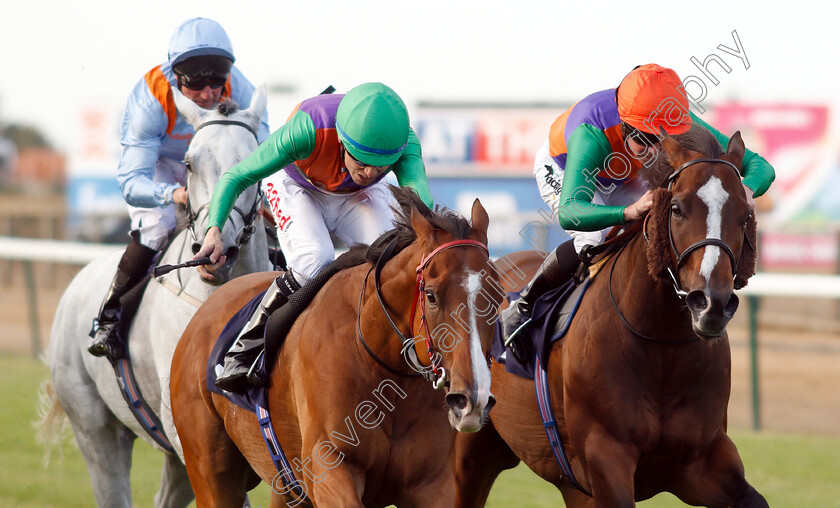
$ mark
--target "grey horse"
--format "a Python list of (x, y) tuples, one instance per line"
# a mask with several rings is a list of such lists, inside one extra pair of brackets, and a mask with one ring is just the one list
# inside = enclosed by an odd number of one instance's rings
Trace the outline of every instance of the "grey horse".
[[(96, 315), (122, 253), (116, 252), (92, 261), (77, 274), (61, 298), (53, 324), (47, 357), (52, 379), (44, 389), (52, 404), (41, 424), (47, 433), (59, 427), (66, 413), (88, 468), (97, 504), (110, 507), (131, 507), (130, 468), (135, 435), (163, 450), (144, 430), (130, 410), (121, 393), (112, 367), (107, 359), (94, 357), (87, 352), (92, 319)], [(239, 196), (223, 234), (227, 257), (227, 265), (215, 273), (215, 286), (204, 282), (194, 268), (173, 271), (150, 281), (129, 331), (128, 348), (139, 388), (152, 409), (157, 415), (177, 455), (167, 454), (164, 463), (160, 489), (155, 497), (155, 507), (185, 507), (194, 497), (181, 456), (181, 448), (172, 419), (169, 401), (169, 379), (171, 358), (180, 336), (198, 307), (222, 282), (247, 273), (270, 270), (266, 233), (256, 212), (262, 205), (257, 186), (252, 186)], [(177, 108), (196, 130), (185, 158), (189, 166), (187, 186), (194, 226), (180, 231), (163, 254), (160, 264), (176, 264), (192, 259), (195, 245), (200, 246), (207, 226), (207, 207), (219, 176), (257, 148), (255, 134), (268, 101), (263, 85), (254, 93), (249, 109), (225, 108), (205, 111), (173, 88)], [(256, 228), (250, 227), (249, 221), (257, 221)]]

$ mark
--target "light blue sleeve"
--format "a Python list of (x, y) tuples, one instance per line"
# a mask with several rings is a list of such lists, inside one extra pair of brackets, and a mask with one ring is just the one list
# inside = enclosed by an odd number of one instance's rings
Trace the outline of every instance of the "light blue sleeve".
[(121, 121), (121, 143), (123, 148), (117, 172), (117, 178), (126, 202), (130, 205), (143, 208), (164, 207), (172, 202), (172, 192), (181, 185), (157, 182), (153, 180), (160, 148), (167, 130), (168, 119), (159, 102), (153, 97), (144, 80), (141, 79), (130, 95)]

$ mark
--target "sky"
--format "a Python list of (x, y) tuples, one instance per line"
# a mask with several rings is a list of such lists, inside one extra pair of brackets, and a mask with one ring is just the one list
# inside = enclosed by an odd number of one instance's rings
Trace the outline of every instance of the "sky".
[[(719, 85), (706, 80), (706, 104), (736, 98), (750, 101), (836, 103), (839, 66), (836, 61), (838, 5), (803, 1), (792, 3), (710, 1), (664, 2), (605, 2), (430, 0), (415, 2), (369, 0), (339, 1), (335, 0), (287, 1), (242, 0), (162, 1), (87, 0), (80, 2), (46, 0), (5, 2), (0, 57), (0, 122), (22, 122), (43, 130), (50, 142), (72, 158), (78, 147), (79, 115), (90, 104), (110, 111), (108, 132), (117, 132), (120, 112), (133, 85), (146, 71), (166, 60), (169, 38), (180, 22), (199, 15), (219, 21), (231, 37), (238, 66), (254, 84), (268, 83), (270, 122), (275, 129), (297, 101), (314, 95), (332, 83), (340, 92), (367, 81), (382, 81), (398, 91), (412, 110), (419, 101), (544, 102), (573, 102), (592, 92), (615, 86), (634, 65), (653, 62), (675, 69), (683, 79), (692, 74), (704, 80), (691, 58), (702, 61), (714, 52), (732, 68), (729, 74), (711, 63)], [(732, 32), (736, 32), (747, 62), (717, 47), (739, 48)], [(699, 96), (702, 90), (689, 87), (689, 92)]]

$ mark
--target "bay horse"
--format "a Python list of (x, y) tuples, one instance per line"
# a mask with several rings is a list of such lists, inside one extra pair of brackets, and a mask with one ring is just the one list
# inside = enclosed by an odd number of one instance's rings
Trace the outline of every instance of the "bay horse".
[[(61, 298), (52, 327), (48, 356), (52, 382), (45, 388), (52, 404), (41, 425), (47, 437), (61, 427), (66, 413), (88, 469), (98, 506), (131, 507), (130, 468), (134, 439), (138, 436), (162, 451), (167, 448), (149, 435), (129, 408), (120, 391), (114, 369), (106, 358), (95, 357), (87, 353), (91, 323), (115, 273), (121, 251), (93, 260), (78, 273)], [(129, 356), (140, 392), (160, 421), (164, 432), (176, 454), (167, 454), (164, 462), (161, 487), (155, 498), (156, 507), (182, 507), (191, 503), (193, 495), (180, 454), (180, 446), (169, 408), (169, 370), (176, 343), (196, 309), (222, 282), (243, 274), (270, 269), (265, 230), (255, 220), (261, 197), (257, 186), (251, 186), (238, 200), (222, 237), (229, 257), (213, 284), (206, 283), (195, 270), (170, 272), (150, 281), (130, 327), (127, 340)], [(195, 246), (200, 246), (207, 226), (207, 204), (220, 175), (257, 148), (256, 133), (267, 102), (265, 86), (254, 91), (249, 109), (241, 109), (233, 102), (222, 103), (216, 110), (204, 110), (181, 94), (176, 88), (172, 89), (178, 110), (196, 130), (186, 154), (189, 227), (179, 231), (161, 257), (160, 264), (174, 264), (192, 259)]]
[[(493, 403), (487, 359), (494, 320), (502, 294), (486, 248), (488, 216), (478, 199), (473, 204), (470, 222), (448, 210), (430, 211), (411, 190), (392, 187), (397, 202), (395, 228), (371, 247), (356, 245), (335, 262), (348, 265), (331, 277), (291, 326), (269, 376), (267, 398), (276, 434), (303, 492), (295, 494), (278, 483), (279, 474), (266, 447), (256, 415), (233, 404), (222, 395), (208, 391), (205, 371), (213, 345), (229, 318), (270, 284), (278, 273), (254, 274), (231, 281), (207, 300), (188, 325), (173, 358), (171, 385), (173, 413), (183, 446), (186, 465), (199, 507), (240, 506), (246, 492), (262, 480), (273, 486), (271, 507), (308, 503), (322, 507), (451, 507), (456, 499), (451, 459), (456, 431), (473, 432), (481, 428)], [(440, 390), (436, 391), (424, 377), (415, 375), (425, 369)], [(417, 354), (412, 363), (405, 361), (413, 347)], [(393, 236), (387, 248), (380, 245)]]
[[(767, 502), (745, 479), (743, 462), (726, 431), (731, 365), (726, 327), (739, 302), (733, 290), (744, 285), (755, 269), (755, 220), (741, 184), (740, 171), (745, 147), (738, 132), (730, 140), (725, 154), (707, 129), (694, 129), (679, 139), (663, 139), (665, 183), (655, 190), (654, 203), (646, 220), (615, 255), (608, 259), (584, 295), (567, 335), (550, 345), (546, 367), (551, 407), (572, 475), (565, 475), (549, 443), (539, 409), (534, 382), (508, 373), (502, 364), (492, 363), (492, 389), (498, 398), (489, 423), (479, 434), (457, 436), (456, 469), (459, 508), (483, 507), (497, 474), (523, 461), (543, 479), (559, 487), (567, 507), (628, 508), (661, 492), (670, 492), (687, 504), (715, 507), (767, 507)], [(526, 283), (543, 260), (535, 252), (521, 252), (496, 262), (526, 273)], [(519, 280), (512, 270), (499, 270), (503, 280)]]

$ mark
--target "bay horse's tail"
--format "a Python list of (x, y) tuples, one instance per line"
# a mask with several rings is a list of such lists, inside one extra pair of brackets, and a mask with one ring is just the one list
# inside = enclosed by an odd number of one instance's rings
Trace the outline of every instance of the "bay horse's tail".
[[(34, 423), (37, 430), (36, 436), (36, 440), (45, 446), (45, 452), (43, 462), (45, 468), (49, 464), (52, 448), (61, 441), (63, 432), (67, 418), (66, 412), (59, 402), (54, 386), (50, 380), (45, 380), (41, 385), (39, 390), (37, 406), (38, 421)], [(60, 446), (58, 451), (61, 452)]]

